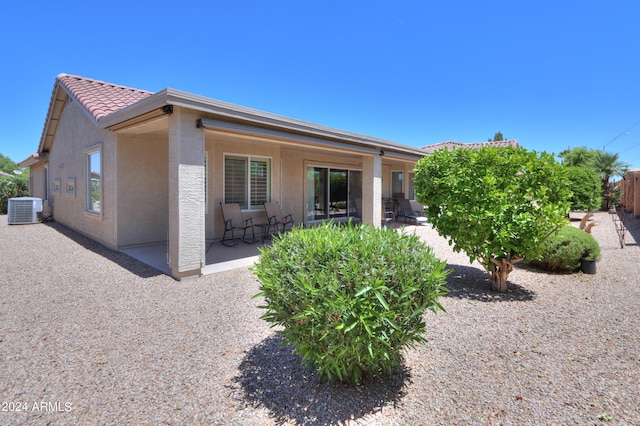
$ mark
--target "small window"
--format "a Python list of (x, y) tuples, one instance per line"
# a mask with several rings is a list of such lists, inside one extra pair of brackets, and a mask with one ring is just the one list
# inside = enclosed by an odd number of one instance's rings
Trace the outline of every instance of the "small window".
[(271, 160), (266, 158), (234, 156), (225, 156), (224, 178), (225, 198), (225, 203), (238, 203), (242, 209), (262, 209), (264, 204), (271, 201)]
[(98, 213), (102, 212), (102, 202), (101, 165), (101, 155), (100, 151), (95, 151), (87, 154), (87, 209), (89, 212)]

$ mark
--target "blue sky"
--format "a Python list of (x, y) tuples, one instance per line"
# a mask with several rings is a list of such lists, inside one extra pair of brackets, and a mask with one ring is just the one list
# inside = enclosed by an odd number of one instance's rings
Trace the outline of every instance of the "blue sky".
[(640, 77), (639, 28), (640, 4), (637, 0), (497, 1), (370, 0), (366, 1), (193, 1), (25, 2), (9, 0), (0, 14), (0, 50), (5, 77), (2, 95), (6, 105), (0, 117), (0, 152), (19, 162), (37, 150), (55, 78), (62, 72), (152, 91), (169, 87), (262, 110), (418, 147), (447, 140), (466, 142), (485, 141), (499, 131), (528, 149), (557, 153), (569, 147), (584, 146), (620, 153), (622, 159), (640, 168)]

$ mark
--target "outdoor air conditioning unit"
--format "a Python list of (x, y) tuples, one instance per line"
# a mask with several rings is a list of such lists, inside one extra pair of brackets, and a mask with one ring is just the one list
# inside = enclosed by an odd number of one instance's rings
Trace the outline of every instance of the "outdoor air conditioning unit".
[(27, 224), (38, 223), (37, 213), (42, 212), (43, 208), (42, 199), (30, 197), (19, 197), (17, 198), (10, 198), (8, 201), (8, 224)]

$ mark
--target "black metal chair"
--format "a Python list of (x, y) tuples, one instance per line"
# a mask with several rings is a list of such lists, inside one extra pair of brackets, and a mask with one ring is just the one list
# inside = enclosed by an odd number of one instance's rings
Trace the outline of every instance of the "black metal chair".
[(294, 227), (294, 222), (291, 214), (283, 215), (279, 205), (277, 202), (272, 202), (270, 203), (264, 203), (265, 210), (268, 220), (269, 232), (271, 227), (273, 227), (276, 233), (281, 232), (285, 232), (287, 226)]
[[(257, 240), (255, 234), (255, 230), (252, 218), (246, 219), (243, 218), (239, 204), (235, 203), (230, 203), (226, 204), (220, 203), (222, 211), (224, 223), (224, 232), (222, 242), (223, 245), (228, 246), (232, 246), (237, 245), (240, 238), (235, 236), (234, 230), (242, 230), (243, 232), (242, 241), (246, 243), (255, 243)], [(251, 240), (247, 240), (247, 230), (251, 230)], [(231, 234), (230, 238), (226, 237), (229, 232)]]

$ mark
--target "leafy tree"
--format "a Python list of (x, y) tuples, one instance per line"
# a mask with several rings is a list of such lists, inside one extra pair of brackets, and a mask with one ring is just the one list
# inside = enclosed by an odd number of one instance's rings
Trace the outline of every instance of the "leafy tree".
[(22, 176), (8, 177), (0, 176), (0, 214), (6, 214), (8, 206), (8, 199), (16, 197), (19, 197), (28, 195), (28, 179)]
[(565, 166), (584, 166), (593, 167), (596, 160), (597, 152), (599, 151), (583, 146), (570, 149), (568, 149), (561, 152), (558, 156), (562, 159)]
[(568, 177), (570, 184), (570, 188), (573, 194), (571, 195), (571, 210), (585, 210), (589, 211), (598, 209), (601, 205), (601, 183), (598, 174), (594, 168), (582, 166), (571, 166), (567, 168)]
[[(0, 176), (0, 214), (6, 214), (8, 201), (9, 198), (24, 196), (28, 195), (28, 185), (29, 177), (28, 168), (23, 173), (21, 168), (7, 156), (0, 154), (0, 171), (11, 175), (13, 176)], [(19, 169), (22, 173), (18, 175), (14, 173)]]
[(488, 140), (489, 142), (494, 141), (503, 141), (505, 140), (503, 134), (499, 131), (494, 134), (494, 138), (493, 139), (489, 138)]
[(478, 150), (469, 149), (439, 150), (419, 161), (416, 167), (415, 185), (418, 201), (427, 206), (427, 218), (441, 236), (449, 237), (455, 252), (465, 251), (472, 262), (478, 259), (489, 275), (492, 291), (507, 292), (507, 278), (515, 263), (522, 261), (526, 257), (535, 258), (540, 249), (541, 242), (566, 221), (569, 205), (570, 192), (566, 175), (566, 168), (557, 163), (550, 154), (530, 152), (522, 148), (507, 148), (485, 147)]
[(15, 170), (19, 169), (18, 165), (14, 162), (8, 157), (0, 153), (0, 171), (11, 174), (13, 175)]

